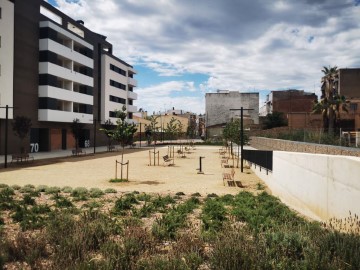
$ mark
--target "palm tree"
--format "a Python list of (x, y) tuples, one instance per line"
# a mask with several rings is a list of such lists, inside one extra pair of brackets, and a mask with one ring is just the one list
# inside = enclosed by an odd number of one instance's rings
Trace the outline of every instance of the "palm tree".
[(338, 79), (338, 71), (337, 66), (332, 67), (328, 66), (330, 67), (325, 67), (321, 70), (324, 74), (321, 81), (322, 83), (322, 89), (321, 87), (322, 94), (320, 102), (316, 101), (313, 108), (313, 112), (322, 114), (323, 122), (323, 126), (325, 130), (330, 134), (334, 134), (335, 123), (340, 119), (340, 111), (342, 110), (347, 112), (347, 102), (344, 96), (340, 96), (338, 92), (337, 77)]
[(337, 74), (337, 66), (332, 67), (328, 66), (330, 67), (323, 67), (322, 72), (324, 73), (324, 77), (322, 79), (322, 95), (324, 99), (328, 104), (327, 108), (328, 126), (328, 132), (332, 135), (334, 131), (335, 117), (335, 112), (333, 106), (331, 106), (333, 102), (334, 98), (337, 94), (337, 90), (336, 88), (335, 81)]

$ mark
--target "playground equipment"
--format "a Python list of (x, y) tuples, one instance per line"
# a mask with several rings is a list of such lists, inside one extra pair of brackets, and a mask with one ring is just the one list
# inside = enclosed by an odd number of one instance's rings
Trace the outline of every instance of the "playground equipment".
[[(151, 158), (153, 154), (153, 166), (157, 166), (159, 166), (159, 151), (152, 150), (154, 151), (149, 151), (149, 166), (152, 166), (152, 158)], [(157, 160), (157, 165), (156, 164), (156, 160)], [(156, 154), (157, 155), (157, 159), (156, 158)]]
[(121, 170), (120, 170), (121, 172), (120, 179), (124, 179), (123, 176), (123, 166), (126, 166), (126, 181), (128, 181), (128, 173), (129, 165), (129, 161), (125, 162), (127, 163), (123, 163), (121, 162), (116, 160), (115, 176), (115, 179), (119, 179), (117, 178), (118, 164), (122, 165), (121, 166)]

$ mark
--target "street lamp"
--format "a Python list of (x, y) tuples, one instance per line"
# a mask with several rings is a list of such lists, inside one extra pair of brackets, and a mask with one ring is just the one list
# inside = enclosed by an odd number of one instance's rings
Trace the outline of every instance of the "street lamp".
[(240, 137), (241, 153), (241, 172), (243, 172), (243, 142), (244, 144), (243, 138), (244, 134), (243, 125), (243, 111), (245, 110), (249, 111), (255, 109), (245, 109), (242, 107), (239, 109), (230, 109), (230, 111), (235, 111), (240, 110)]

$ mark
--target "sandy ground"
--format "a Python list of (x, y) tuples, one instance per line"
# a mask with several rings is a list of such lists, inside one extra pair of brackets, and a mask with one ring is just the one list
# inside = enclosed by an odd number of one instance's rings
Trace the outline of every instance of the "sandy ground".
[[(220, 194), (236, 194), (241, 190), (256, 192), (258, 183), (265, 185), (246, 165), (243, 174), (239, 168), (235, 168), (235, 180), (240, 180), (246, 188), (223, 186), (222, 172), (230, 172), (231, 168), (221, 168), (221, 159), (219, 153), (219, 147), (203, 146), (197, 146), (196, 149), (186, 154), (186, 158), (181, 158), (175, 153), (174, 166), (164, 166), (163, 156), (168, 154), (168, 146), (155, 148), (159, 153), (159, 166), (149, 166), (149, 152), (154, 149), (144, 149), (126, 150), (123, 161), (129, 161), (129, 182), (123, 183), (110, 183), (109, 180), (115, 178), (115, 162), (121, 160), (121, 152), (115, 152), (92, 155), (84, 157), (69, 157), (50, 160), (46, 162), (36, 161), (32, 164), (26, 165), (13, 164), (10, 168), (0, 170), (0, 183), (11, 185), (17, 184), (22, 186), (26, 184), (56, 186), (61, 187), (65, 186), (90, 188), (95, 187), (103, 189), (112, 188), (125, 192), (132, 191), (155, 193), (170, 193), (183, 192), (187, 194), (198, 192), (204, 195), (212, 193)], [(206, 157), (201, 160), (204, 174), (198, 174), (199, 156)], [(120, 165), (117, 172), (120, 179)], [(124, 167), (123, 179), (127, 173)], [(175, 151), (179, 148), (175, 147)]]

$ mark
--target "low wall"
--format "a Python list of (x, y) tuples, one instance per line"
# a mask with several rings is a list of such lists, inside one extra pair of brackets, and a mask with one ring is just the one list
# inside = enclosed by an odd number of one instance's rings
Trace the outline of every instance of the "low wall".
[(355, 156), (360, 157), (360, 149), (358, 148), (345, 147), (326, 145), (317, 144), (292, 141), (276, 139), (261, 137), (252, 137), (250, 142), (251, 146), (257, 149), (262, 150), (272, 150), (296, 152), (312, 153), (323, 154), (336, 155)]
[(278, 197), (286, 204), (303, 214), (317, 220), (327, 220), (332, 217), (341, 218), (349, 217), (349, 211), (353, 214), (360, 215), (360, 158), (354, 157), (287, 152), (275, 151), (273, 155), (273, 172), (267, 175), (265, 170), (260, 171), (258, 167), (252, 166), (255, 172), (268, 186), (274, 195)]

